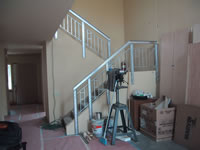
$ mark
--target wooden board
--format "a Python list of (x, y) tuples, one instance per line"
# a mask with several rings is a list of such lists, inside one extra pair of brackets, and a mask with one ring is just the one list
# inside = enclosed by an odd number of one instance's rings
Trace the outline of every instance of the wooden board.
[(189, 45), (188, 62), (188, 78), (187, 95), (187, 103), (192, 105), (199, 106), (200, 108), (200, 66), (199, 68), (200, 60), (200, 43), (196, 44), (193, 44)]
[(175, 32), (169, 33), (162, 35), (161, 40), (160, 46), (161, 52), (161, 57), (160, 74), (161, 78), (160, 79), (160, 96), (166, 95), (167, 96), (171, 98), (172, 98), (174, 104), (184, 104), (185, 102), (186, 83), (187, 75), (187, 58), (188, 52), (189, 34), (189, 30), (187, 29), (183, 29), (185, 30), (180, 30)]
[(172, 97), (172, 73), (173, 55), (173, 48), (174, 34), (172, 33), (169, 33), (162, 35), (160, 45), (161, 54), (160, 69), (160, 97), (164, 96), (162, 95), (167, 95), (168, 97)]
[(193, 27), (193, 43), (199, 43), (200, 41), (200, 24), (194, 24)]
[(173, 80), (172, 95), (172, 99), (175, 104), (184, 104), (185, 102), (186, 83), (187, 75), (187, 60), (188, 52), (189, 34), (189, 30), (185, 29), (186, 30), (180, 30), (175, 32), (174, 45), (174, 59), (173, 76)]

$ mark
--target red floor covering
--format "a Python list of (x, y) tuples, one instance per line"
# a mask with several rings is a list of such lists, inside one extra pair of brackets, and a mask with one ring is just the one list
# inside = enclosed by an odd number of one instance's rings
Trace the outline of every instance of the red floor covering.
[(13, 113), (11, 116), (7, 116), (5, 120), (11, 121), (18, 122), (22, 128), (23, 141), (27, 141), (27, 150), (106, 150), (104, 149), (111, 150), (136, 150), (136, 148), (134, 148), (128, 143), (117, 140), (115, 145), (113, 146), (109, 145), (105, 146), (98, 141), (98, 139), (93, 140), (87, 145), (85, 144), (79, 136), (65, 136), (65, 132), (64, 129), (59, 129), (54, 131), (50, 130), (44, 130), (40, 127), (44, 122), (43, 120), (45, 116), (45, 112), (42, 112), (41, 106), (37, 105), (33, 105), (24, 107), (20, 106), (20, 108), (16, 107), (12, 108)]

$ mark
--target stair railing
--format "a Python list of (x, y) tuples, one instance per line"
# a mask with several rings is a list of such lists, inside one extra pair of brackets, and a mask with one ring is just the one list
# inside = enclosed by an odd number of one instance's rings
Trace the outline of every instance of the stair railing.
[[(158, 80), (158, 43), (155, 41), (129, 41), (119, 49), (111, 56), (107, 59), (98, 67), (87, 76), (81, 81), (73, 88), (74, 98), (74, 115), (75, 127), (74, 125), (75, 130), (75, 134), (79, 134), (78, 116), (80, 112), (81, 112), (86, 108), (89, 106), (89, 119), (91, 120), (93, 116), (93, 112), (92, 103), (95, 100), (105, 91), (106, 91), (106, 86), (105, 84), (107, 80), (107, 71), (111, 68), (121, 68), (121, 62), (126, 63), (127, 68), (131, 73), (131, 83), (134, 84), (134, 68), (135, 70), (134, 59), (135, 58), (134, 53), (137, 51), (134, 51), (138, 48), (134, 46), (137, 44), (138, 45), (149, 44), (153, 45), (154, 55), (154, 63), (153, 61), (155, 72), (156, 70), (156, 80)], [(109, 104), (109, 98), (110, 100), (108, 89), (107, 92), (107, 100)]]
[(87, 21), (72, 10), (69, 10), (69, 12), (65, 17), (63, 20), (62, 25), (61, 23), (60, 28), (67, 32), (69, 34), (75, 39), (82, 43), (82, 54), (84, 59), (86, 56), (86, 46), (99, 56), (103, 58), (103, 59), (107, 59), (111, 54), (111, 41), (109, 37), (101, 31)]

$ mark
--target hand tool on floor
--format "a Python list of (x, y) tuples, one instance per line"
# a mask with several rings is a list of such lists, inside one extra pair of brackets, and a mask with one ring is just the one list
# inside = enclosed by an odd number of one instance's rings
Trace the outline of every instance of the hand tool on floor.
[(83, 141), (87, 144), (89, 144), (88, 138), (87, 140), (84, 136), (84, 133), (81, 133), (79, 134)]

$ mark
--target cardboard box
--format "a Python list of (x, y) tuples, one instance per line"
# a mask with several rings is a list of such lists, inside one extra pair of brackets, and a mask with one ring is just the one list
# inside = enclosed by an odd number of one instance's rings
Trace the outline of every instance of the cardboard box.
[(144, 133), (149, 135), (155, 139), (156, 141), (160, 141), (172, 139), (173, 135), (174, 126), (175, 118), (175, 107), (166, 108), (157, 110), (155, 109), (156, 105), (153, 103), (149, 103), (147, 104), (142, 104), (141, 107), (140, 126), (141, 127), (140, 130)]
[(183, 145), (187, 147), (191, 150), (199, 150), (200, 148), (200, 108), (195, 106), (189, 105), (178, 105), (177, 108), (176, 121), (175, 128), (175, 132), (174, 141), (179, 144)]

